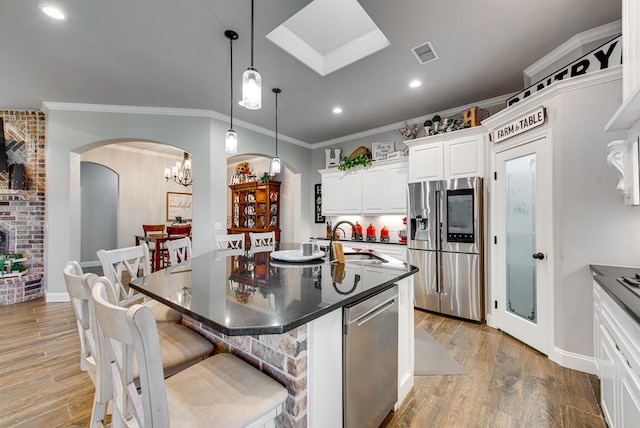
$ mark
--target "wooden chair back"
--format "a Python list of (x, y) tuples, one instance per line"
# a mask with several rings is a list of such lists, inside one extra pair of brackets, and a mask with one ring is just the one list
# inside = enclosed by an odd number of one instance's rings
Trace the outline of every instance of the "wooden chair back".
[(226, 254), (234, 255), (235, 254), (239, 255), (244, 254), (245, 248), (245, 235), (242, 233), (238, 234), (219, 234), (215, 235), (216, 241), (217, 250)]
[(192, 226), (193, 225), (189, 224), (187, 225), (183, 225), (167, 226), (167, 232), (169, 236), (169, 237), (179, 235), (181, 235), (191, 237), (191, 232)]
[(145, 237), (153, 233), (157, 233), (161, 234), (164, 233), (165, 229), (165, 225), (163, 224), (153, 224), (155, 225), (147, 224), (143, 224), (143, 228), (144, 234)]
[(192, 258), (192, 249), (191, 240), (188, 236), (183, 238), (166, 241), (167, 248), (171, 265), (175, 265), (183, 262), (187, 260)]
[(273, 251), (275, 250), (275, 232), (260, 232), (262, 233), (249, 232), (251, 243), (251, 247), (249, 251), (249, 254), (260, 252)]
[(138, 246), (109, 250), (99, 250), (97, 254), (102, 266), (104, 276), (114, 284), (118, 291), (120, 304), (124, 306), (142, 298), (142, 296), (136, 293), (123, 282), (123, 274), (126, 272), (131, 279), (138, 279), (141, 270), (142, 277), (151, 274), (151, 266), (149, 250), (147, 244), (144, 243)]

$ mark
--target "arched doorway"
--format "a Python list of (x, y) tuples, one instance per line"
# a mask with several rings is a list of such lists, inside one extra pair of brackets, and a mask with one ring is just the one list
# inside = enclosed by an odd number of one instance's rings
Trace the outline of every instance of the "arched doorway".
[(80, 184), (81, 190), (80, 198), (81, 214), (81, 263), (83, 267), (100, 265), (96, 256), (97, 250), (117, 248), (118, 215), (118, 194), (119, 178), (117, 173), (103, 165), (92, 162), (81, 162)]

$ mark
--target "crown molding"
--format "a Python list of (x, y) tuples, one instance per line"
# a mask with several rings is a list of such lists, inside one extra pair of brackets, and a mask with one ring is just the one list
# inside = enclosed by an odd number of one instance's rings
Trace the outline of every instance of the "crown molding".
[(471, 103), (461, 106), (442, 111), (431, 113), (404, 121), (391, 124), (349, 135), (329, 140), (319, 143), (313, 145), (313, 149), (323, 148), (327, 146), (339, 144), (361, 138), (372, 136), (391, 131), (396, 131), (400, 128), (405, 126), (405, 122), (412, 124), (421, 124), (428, 119), (432, 118), (436, 114), (445, 117), (457, 114), (470, 108), (476, 106), (480, 108), (486, 108), (495, 106), (501, 104), (506, 104), (506, 100), (518, 92), (513, 92), (508, 94), (502, 95), (482, 101)]
[[(133, 114), (187, 117), (200, 117), (218, 120), (225, 123), (230, 121), (230, 116), (210, 110), (178, 108), (113, 105), (54, 102), (46, 101), (42, 103), (41, 111), (47, 114), (51, 111), (72, 111), (81, 112), (104, 113)], [(236, 131), (239, 127), (274, 138), (276, 132), (241, 120), (233, 119)], [(283, 141), (309, 149), (315, 147), (306, 142), (278, 133), (278, 140)]]

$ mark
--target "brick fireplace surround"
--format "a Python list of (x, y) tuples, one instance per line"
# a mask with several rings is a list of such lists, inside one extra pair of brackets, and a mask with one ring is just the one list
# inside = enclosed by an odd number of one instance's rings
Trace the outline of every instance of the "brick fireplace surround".
[(10, 190), (8, 170), (0, 172), (0, 230), (10, 235), (8, 251), (22, 253), (27, 259), (28, 273), (20, 277), (0, 278), (0, 305), (14, 304), (42, 297), (44, 293), (44, 241), (45, 195), (45, 116), (42, 112), (30, 111), (0, 110), (0, 116), (4, 121), (4, 131), (8, 164), (21, 163), (25, 165), (25, 190)]

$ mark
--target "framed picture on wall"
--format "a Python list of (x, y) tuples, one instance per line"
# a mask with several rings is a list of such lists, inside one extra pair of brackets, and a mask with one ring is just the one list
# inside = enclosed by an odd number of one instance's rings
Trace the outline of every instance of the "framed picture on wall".
[(167, 221), (175, 221), (177, 217), (181, 217), (182, 220), (192, 220), (192, 194), (190, 193), (166, 192), (166, 205)]
[(325, 223), (325, 216), (322, 215), (322, 199), (321, 184), (315, 184), (314, 199), (315, 219), (315, 223)]

